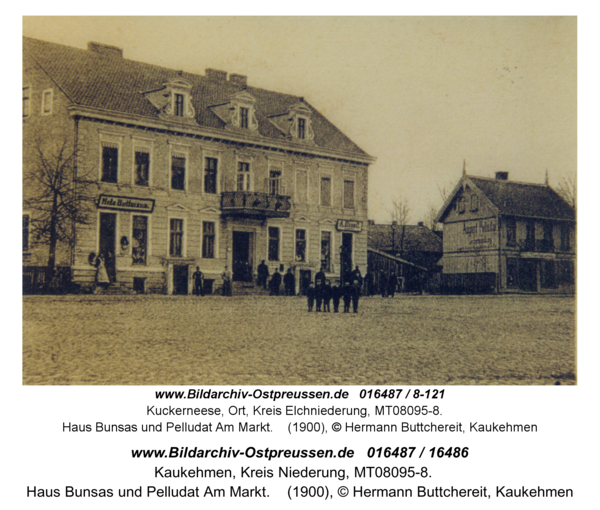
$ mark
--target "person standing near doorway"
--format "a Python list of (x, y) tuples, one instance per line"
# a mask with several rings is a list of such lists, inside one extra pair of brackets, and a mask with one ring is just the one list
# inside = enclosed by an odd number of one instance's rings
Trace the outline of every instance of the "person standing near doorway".
[(278, 296), (279, 294), (282, 278), (277, 268), (276, 269), (272, 277), (269, 285), (270, 287), (270, 295)]
[(222, 290), (223, 296), (232, 296), (232, 274), (227, 265), (226, 265), (224, 270), (222, 274), (223, 285)]
[(194, 283), (194, 289), (193, 293), (197, 296), (204, 296), (204, 275), (200, 270), (199, 266), (196, 266), (196, 270), (192, 276)]
[(260, 288), (262, 286), (267, 291), (267, 283), (269, 275), (269, 271), (268, 267), (265, 262), (265, 260), (261, 260), (263, 261), (258, 265), (257, 270), (257, 284)]
[(284, 287), (286, 296), (295, 296), (295, 277), (293, 273), (291, 268), (289, 268), (283, 278)]

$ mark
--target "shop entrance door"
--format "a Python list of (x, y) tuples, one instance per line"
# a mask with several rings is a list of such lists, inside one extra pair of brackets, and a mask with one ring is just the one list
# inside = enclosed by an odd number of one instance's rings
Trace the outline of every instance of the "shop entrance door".
[(529, 292), (537, 292), (537, 261), (529, 259), (520, 259), (519, 270), (519, 285), (521, 290)]
[(189, 267), (186, 265), (174, 265), (173, 268), (173, 295), (188, 295), (188, 287)]
[(352, 255), (353, 234), (344, 232), (342, 235), (341, 258), (341, 278), (344, 283), (348, 277), (353, 270), (352, 261)]
[(116, 213), (100, 213), (99, 249), (99, 253), (103, 255), (108, 276), (111, 282), (116, 282), (116, 256), (115, 252), (116, 238)]
[(253, 278), (253, 233), (251, 232), (233, 231), (232, 263), (233, 279), (235, 281), (240, 281), (251, 282)]

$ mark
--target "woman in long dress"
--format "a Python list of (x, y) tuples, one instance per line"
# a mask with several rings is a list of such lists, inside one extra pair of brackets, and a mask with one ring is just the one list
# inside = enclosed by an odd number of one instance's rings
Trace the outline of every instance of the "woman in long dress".
[(106, 268), (103, 254), (99, 254), (97, 261), (96, 283), (106, 287), (110, 282)]

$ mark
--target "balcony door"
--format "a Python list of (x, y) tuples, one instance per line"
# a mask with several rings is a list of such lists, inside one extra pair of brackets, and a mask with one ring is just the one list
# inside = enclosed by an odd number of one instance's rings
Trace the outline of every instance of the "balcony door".
[(251, 232), (233, 231), (232, 254), (232, 268), (234, 281), (252, 281), (253, 275), (254, 234)]

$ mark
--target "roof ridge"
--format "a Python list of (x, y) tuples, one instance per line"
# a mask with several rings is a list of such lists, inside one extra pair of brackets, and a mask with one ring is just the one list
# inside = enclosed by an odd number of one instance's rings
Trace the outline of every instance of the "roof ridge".
[(527, 185), (543, 187), (547, 187), (552, 188), (548, 184), (542, 183), (535, 183), (519, 181), (509, 180), (501, 180), (494, 178), (490, 177), (476, 176), (468, 175), (465, 177), (479, 179), (506, 184), (514, 184)]

